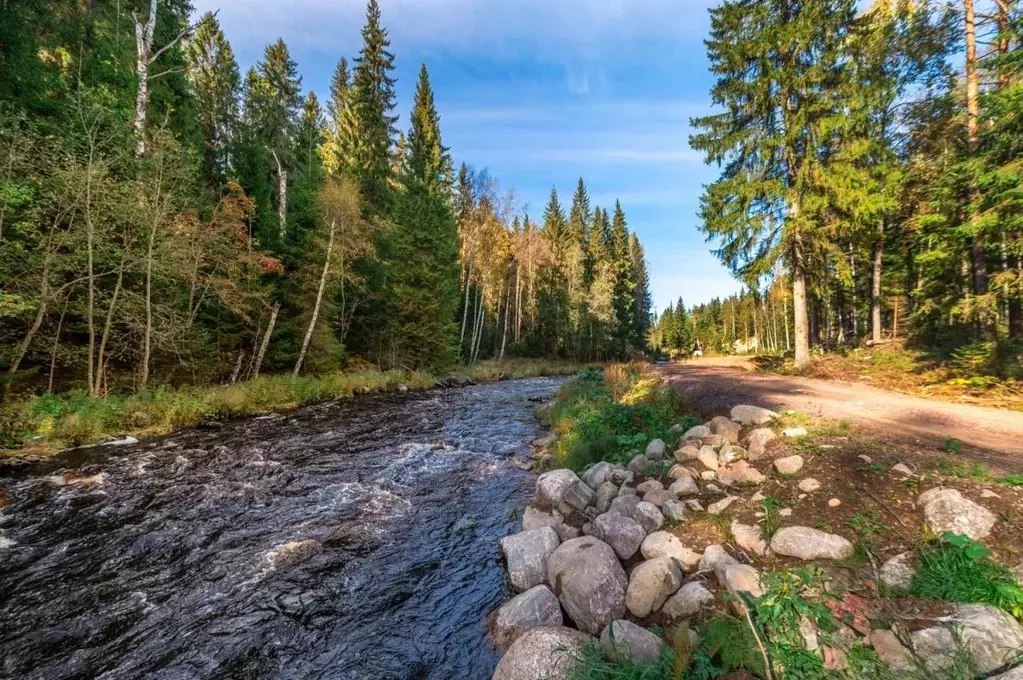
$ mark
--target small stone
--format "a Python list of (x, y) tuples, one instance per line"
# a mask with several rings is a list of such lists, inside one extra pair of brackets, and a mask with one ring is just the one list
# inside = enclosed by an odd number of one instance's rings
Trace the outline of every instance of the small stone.
[(719, 481), (727, 486), (741, 485), (740, 486), (758, 485), (764, 482), (767, 478), (743, 459), (720, 468), (716, 472), (716, 476)]
[(608, 661), (616, 663), (626, 660), (638, 665), (655, 663), (659, 659), (663, 645), (662, 640), (656, 635), (634, 623), (626, 620), (617, 620), (606, 626), (600, 637), (599, 646)]
[(716, 478), (716, 474), (714, 470), (706, 470), (701, 473), (701, 479), (706, 480), (712, 480)]
[(793, 455), (787, 457), (779, 458), (774, 460), (773, 464), (775, 468), (780, 474), (787, 475), (793, 475), (799, 472), (802, 468), (804, 464), (803, 458), (799, 455)]
[(831, 498), (828, 502), (828, 506), (832, 508), (835, 508), (840, 506), (841, 504), (841, 500), (837, 498)]
[(703, 512), (704, 508), (702, 504), (697, 500), (691, 499), (686, 501), (685, 500), (686, 507), (691, 510), (697, 512)]
[(695, 445), (692, 440), (691, 442), (676, 450), (674, 457), (676, 461), (683, 463), (692, 460), (696, 460), (699, 454), (700, 446)]
[(698, 581), (691, 581), (683, 586), (663, 604), (662, 611), (666, 616), (672, 619), (693, 617), (698, 614), (705, 605), (713, 601), (713, 595), (704, 584)]
[(981, 497), (986, 499), (995, 498), (1001, 498), (998, 494), (988, 489), (981, 490)]
[(800, 490), (806, 493), (811, 493), (821, 488), (821, 483), (813, 477), (809, 478), (805, 478), (799, 482), (798, 487)]
[(745, 425), (763, 425), (770, 422), (778, 417), (777, 413), (761, 407), (749, 405), (737, 405), (731, 409), (730, 415), (732, 420)]
[(771, 549), (776, 554), (794, 557), (804, 560), (829, 559), (834, 560), (850, 559), (854, 552), (854, 546), (846, 538), (808, 527), (795, 526), (780, 528), (773, 536), (771, 542)]
[(660, 557), (640, 563), (633, 570), (626, 593), (626, 606), (631, 613), (638, 618), (644, 618), (659, 610), (667, 599), (678, 590), (682, 582), (681, 572), (673, 559), (666, 557)]
[(915, 552), (909, 551), (892, 557), (881, 566), (879, 575), (882, 583), (891, 589), (909, 592), (915, 573), (915, 566), (917, 559)]
[(664, 490), (664, 485), (658, 479), (651, 479), (641, 483), (636, 486), (636, 490), (638, 494), (643, 495), (652, 490)]
[(760, 572), (750, 565), (742, 564), (733, 564), (724, 568), (722, 585), (733, 595), (743, 592), (747, 593), (753, 597), (760, 597), (765, 592), (760, 582)]
[(719, 515), (739, 498), (731, 495), (726, 497), (709, 505), (707, 509), (708, 514)]
[(631, 496), (638, 496), (636, 489), (628, 486), (622, 486), (618, 491), (616, 497)]
[(607, 481), (600, 485), (597, 489), (594, 501), (594, 507), (601, 513), (606, 512), (609, 508), (613, 500), (617, 497), (619, 490), (613, 482)]
[(652, 503), (658, 507), (662, 507), (664, 503), (675, 498), (674, 494), (662, 488), (663, 489), (652, 489), (642, 496), (644, 501)]
[(722, 546), (713, 544), (706, 547), (699, 563), (698, 568), (699, 572), (714, 572), (720, 582), (723, 578), (723, 574), (724, 570), (727, 566), (739, 564), (737, 560), (726, 552)]
[(747, 452), (742, 447), (733, 444), (725, 443), (720, 449), (718, 453), (718, 462), (719, 466), (728, 464), (747, 458)]
[(700, 493), (699, 488), (695, 481), (691, 477), (687, 475), (676, 480), (668, 487), (668, 491), (673, 494), (676, 498), (683, 498), (689, 496), (697, 495)]
[(734, 519), (731, 525), (731, 532), (734, 540), (739, 547), (749, 552), (762, 556), (767, 553), (767, 544), (763, 537), (762, 531), (759, 526), (743, 524)]
[(785, 428), (782, 432), (783, 435), (788, 438), (799, 438), (804, 437), (808, 435), (808, 431), (803, 427), (792, 427), (788, 428)]
[(705, 489), (707, 493), (724, 494), (725, 492), (719, 487), (715, 484), (711, 483), (705, 484)]
[(741, 432), (741, 425), (723, 416), (717, 416), (707, 424), (712, 433), (724, 437), (729, 443), (737, 443)]
[(717, 452), (710, 446), (703, 446), (699, 451), (697, 458), (697, 460), (709, 470), (716, 470), (719, 466), (719, 461)]
[(648, 459), (654, 461), (658, 461), (664, 458), (666, 447), (664, 442), (660, 439), (654, 439), (646, 446), (645, 454)]
[(644, 558), (648, 560), (660, 557), (666, 557), (675, 559), (685, 567), (691, 569), (699, 564), (702, 556), (685, 546), (679, 538), (665, 531), (657, 531), (646, 537), (640, 547), (640, 551)]
[(891, 467), (891, 472), (896, 472), (905, 476), (910, 476), (914, 475), (913, 471), (906, 465), (902, 463), (899, 463)]
[(582, 476), (582, 481), (588, 486), (593, 489), (597, 489), (606, 482), (610, 481), (615, 469), (613, 465), (605, 461), (601, 461), (587, 469)]
[(745, 439), (748, 459), (752, 461), (757, 460), (766, 456), (768, 445), (778, 437), (774, 431), (768, 428), (761, 428), (753, 430)]
[(793, 513), (793, 509), (791, 508), (782, 508), (779, 512), (779, 516), (782, 517), (788, 517), (792, 515)]
[(563, 496), (563, 503), (577, 510), (582, 511), (591, 505), (595, 497), (595, 491), (589, 487), (581, 480), (577, 479), (565, 489)]
[(710, 436), (712, 433), (710, 429), (703, 425), (697, 425), (686, 431), (682, 436), (682, 440), (693, 439), (699, 439)]
[(661, 510), (666, 520), (670, 520), (678, 522), (685, 520), (685, 505), (683, 502), (675, 500), (668, 500), (661, 506)]
[(668, 478), (675, 481), (686, 478), (692, 479), (693, 474), (693, 470), (690, 468), (680, 464), (675, 464), (670, 468), (666, 474)]
[(750, 501), (754, 503), (758, 503), (766, 498), (766, 497), (761, 491), (757, 491), (754, 495), (750, 497)]
[(858, 456), (858, 458), (867, 465), (871, 465), (873, 463), (873, 459), (869, 456), (864, 454), (862, 454)]

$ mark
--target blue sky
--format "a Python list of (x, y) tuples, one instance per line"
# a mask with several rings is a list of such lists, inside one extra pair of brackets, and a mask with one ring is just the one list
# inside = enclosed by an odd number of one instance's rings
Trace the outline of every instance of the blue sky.
[[(520, 206), (538, 219), (553, 183), (567, 205), (579, 175), (585, 178), (593, 202), (610, 208), (619, 197), (631, 225), (646, 247), (655, 302), (659, 310), (681, 295), (690, 304), (738, 291), (739, 286), (713, 256), (696, 226), (700, 187), (717, 176), (688, 145), (689, 118), (709, 111), (709, 76), (703, 41), (709, 26), (707, 9), (715, 0), (381, 0), (382, 13), (396, 57), (401, 128), (406, 127), (417, 70), (423, 61), (430, 71), (444, 136), (455, 160), (486, 168), (507, 188), (514, 187)], [(324, 98), (337, 58), (357, 54), (365, 8), (363, 0), (195, 0), (196, 10), (219, 9), (218, 16), (244, 70), (260, 58), (265, 44), (283, 36), (299, 66), (304, 85)]]

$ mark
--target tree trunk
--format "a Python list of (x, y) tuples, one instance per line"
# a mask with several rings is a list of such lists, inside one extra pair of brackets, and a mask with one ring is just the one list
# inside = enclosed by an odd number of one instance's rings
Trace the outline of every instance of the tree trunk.
[(470, 303), (471, 281), (473, 265), (472, 250), (470, 246), (468, 257), (468, 263), (465, 287), (464, 303), (460, 336), (460, 353), (463, 348), (468, 316), (468, 311)]
[[(969, 155), (973, 158), (979, 146), (979, 81), (976, 39), (976, 24), (974, 0), (964, 0), (966, 56), (967, 137)], [(984, 237), (981, 231), (977, 206), (979, 199), (979, 190), (975, 181), (971, 181), (970, 191), (969, 219), (973, 238), (970, 251), (973, 270), (973, 293), (978, 296), (986, 295), (988, 288), (988, 278)], [(986, 335), (989, 331), (990, 322), (985, 311), (980, 311), (978, 317), (981, 333)]]
[(271, 150), (277, 166), (278, 173), (278, 206), (279, 228), (279, 238), (282, 243), (284, 241), (286, 230), (287, 188), (287, 172), (283, 167), (275, 151)]
[(881, 312), (881, 290), (883, 255), (884, 225), (884, 218), (878, 220), (877, 234), (874, 242), (873, 249), (872, 290), (871, 301), (871, 322), (872, 342), (879, 343), (882, 339)]
[(66, 298), (59, 318), (51, 353), (48, 381), (47, 393), (53, 394), (53, 387), (55, 371), (57, 352), (59, 348), (59, 340), (62, 329), (62, 327), (70, 297)]
[(857, 296), (856, 291), (856, 262), (853, 244), (850, 240), (849, 247), (849, 258), (852, 283), (851, 290), (851, 330), (854, 343), (858, 340)]
[(48, 308), (49, 296), (49, 253), (47, 257), (42, 274), (42, 281), (40, 287), (40, 303), (32, 323), (22, 341), (16, 349), (8, 370), (9, 375), (15, 373), (18, 369), (44, 319)]
[(512, 305), (512, 279), (509, 272), (508, 290), (507, 293), (507, 301), (505, 307), (505, 312), (504, 325), (498, 360), (503, 361), (508, 333), (510, 312)]
[[(105, 351), (112, 325), (112, 321), (118, 297), (122, 287), (126, 248), (122, 253), (122, 256), (118, 271), (118, 275), (108, 310), (102, 335), (100, 340), (97, 361), (97, 366), (101, 368), (104, 364)], [(98, 394), (100, 390), (100, 378), (98, 375), (96, 379), (97, 383), (95, 390)]]
[(270, 342), (271, 336), (275, 326), (280, 309), (280, 302), (274, 302), (271, 311), (271, 316), (256, 357), (255, 357), (253, 369), (253, 376), (258, 377), (261, 369), (261, 365)]
[(336, 223), (332, 219), (329, 235), (328, 243), (324, 265), (322, 272), (312, 316), (303, 341), (302, 346), (293, 371), (293, 376), (297, 377), (300, 371), (311, 340), (317, 319), (327, 281), (331, 259)]
[(137, 137), (136, 146), (136, 155), (140, 157), (145, 153), (145, 128), (150, 97), (149, 86), (149, 70), (151, 63), (151, 52), (157, 12), (157, 0), (150, 0), (149, 16), (147, 22), (142, 25), (135, 16), (136, 60), (136, 69), (138, 81), (133, 126)]
[(236, 384), (238, 380), (241, 371), (241, 367), (243, 363), (245, 356), (245, 352), (241, 351), (238, 356), (232, 373), (230, 379), (230, 384)]
[(94, 303), (95, 297), (94, 268), (94, 224), (91, 217), (91, 196), (93, 149), (92, 144), (93, 140), (90, 140), (90, 146), (89, 159), (87, 167), (86, 194), (85, 212), (87, 239), (88, 303), (86, 314), (88, 333), (87, 380), (91, 396), (95, 396), (94, 385), (93, 365), (95, 346)]
[(145, 389), (148, 384), (153, 322), (152, 303), (152, 272), (156, 234), (158, 226), (156, 220), (158, 219), (154, 214), (154, 222), (150, 230), (147, 246), (145, 281), (145, 308), (146, 322), (144, 336), (143, 353), (140, 372), (140, 388)]

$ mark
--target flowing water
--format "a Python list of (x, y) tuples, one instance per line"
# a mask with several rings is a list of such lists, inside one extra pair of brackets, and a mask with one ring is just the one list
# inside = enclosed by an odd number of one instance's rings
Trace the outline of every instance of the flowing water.
[(0, 678), (72, 678), (207, 678), (488, 679), (498, 658), (484, 637), (484, 616), (508, 596), (496, 541), (514, 527), (516, 512), (532, 491), (533, 477), (512, 464), (536, 429), (529, 397), (550, 396), (559, 384), (555, 379), (533, 379), (400, 396), (382, 395), (303, 409), (292, 414), (232, 422), (215, 431), (196, 430), (141, 444), (73, 450), (40, 467), (0, 477), (8, 502), (0, 518)]

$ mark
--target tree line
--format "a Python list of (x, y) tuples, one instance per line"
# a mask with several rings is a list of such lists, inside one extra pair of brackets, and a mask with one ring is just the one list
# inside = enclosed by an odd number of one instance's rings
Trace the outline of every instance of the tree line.
[[(746, 302), (749, 323), (760, 321), (759, 343), (793, 349), (797, 365), (808, 362), (811, 344), (825, 346), (906, 335), (933, 347), (1023, 340), (1023, 222), (1021, 216), (1023, 78), (1022, 19), (1017, 0), (934, 2), (923, 0), (878, 0), (860, 13), (854, 0), (724, 0), (711, 14), (708, 56), (716, 82), (710, 93), (718, 112), (693, 120), (692, 146), (720, 169), (720, 177), (705, 189), (701, 204), (702, 227), (720, 259), (752, 292), (734, 303)], [(706, 312), (732, 342), (739, 337), (728, 320), (733, 300), (715, 303)], [(781, 306), (785, 319), (784, 333), (774, 317)]]
[(376, 0), (369, 0), (358, 56), (340, 59), (323, 102), (303, 82), (284, 40), (274, 41), (244, 76), (214, 12), (195, 20), (188, 0), (127, 0), (84, 3), (28, 0), (4, 4), (0, 32), (0, 360), (7, 368), (4, 386), (14, 380), (50, 391), (79, 387), (91, 395), (163, 384), (238, 380), (269, 372), (324, 372), (365, 361), (385, 369), (440, 369), (485, 358), (519, 355), (595, 360), (621, 356), (645, 346), (651, 307), (643, 249), (618, 203), (610, 210), (591, 205), (581, 178), (566, 215), (555, 188), (539, 223), (518, 211), (513, 192), (503, 191), (487, 171), (463, 164), (456, 170), (443, 138), (427, 67), (421, 66), (407, 128), (399, 131), (395, 92), (395, 60)]

